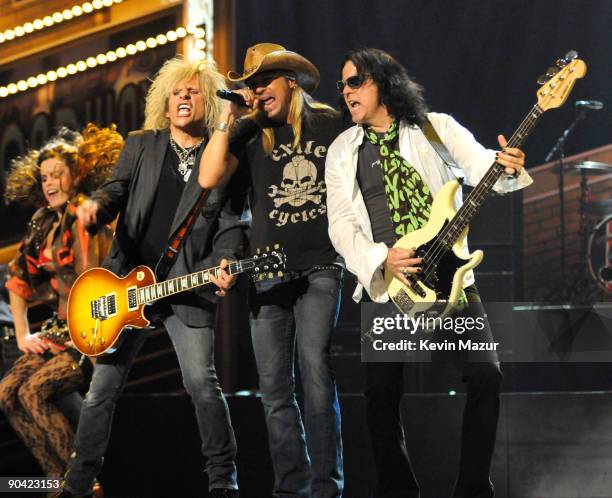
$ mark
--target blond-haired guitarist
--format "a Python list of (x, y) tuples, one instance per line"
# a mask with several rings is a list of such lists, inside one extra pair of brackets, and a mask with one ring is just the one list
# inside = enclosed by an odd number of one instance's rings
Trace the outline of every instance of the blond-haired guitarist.
[[(79, 217), (86, 226), (95, 227), (119, 215), (115, 238), (104, 267), (122, 277), (139, 265), (156, 266), (168, 243), (198, 199), (201, 191), (197, 181), (199, 156), (218, 119), (219, 104), (209, 97), (224, 86), (224, 79), (209, 62), (191, 63), (178, 58), (165, 63), (152, 83), (145, 108), (145, 129), (129, 135), (112, 179), (80, 207)], [(185, 387), (194, 404), (205, 458), (211, 497), (238, 497), (235, 461), (236, 444), (227, 406), (215, 372), (213, 354), (213, 328), (216, 299), (209, 287), (202, 287), (202, 292), (188, 291), (169, 299), (158, 300), (150, 309), (149, 319), (167, 329), (177, 354)], [(80, 423), (76, 437), (74, 455), (69, 464), (62, 496), (86, 496), (96, 475), (101, 468), (109, 437), (114, 406), (136, 355), (146, 338), (146, 329), (141, 329), (127, 334), (115, 353), (99, 357), (89, 392), (84, 400)], [(242, 252), (243, 234), (238, 219), (243, 203), (239, 189), (226, 185), (211, 192), (197, 214), (166, 278), (187, 274), (216, 265), (223, 259), (234, 260)], [(234, 280), (223, 272), (214, 281), (224, 294)]]

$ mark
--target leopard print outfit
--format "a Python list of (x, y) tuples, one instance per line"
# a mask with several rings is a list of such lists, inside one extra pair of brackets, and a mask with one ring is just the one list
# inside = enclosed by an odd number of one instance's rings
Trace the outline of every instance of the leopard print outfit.
[[(26, 354), (19, 358), (0, 383), (0, 409), (4, 411), (11, 425), (49, 477), (58, 477), (64, 474), (71, 451), (75, 433), (68, 420), (52, 401), (75, 391), (83, 385), (86, 376), (75, 358), (74, 351), (65, 351), (53, 356), (50, 352), (43, 355)], [(9, 265), (9, 278), (6, 284), (7, 289), (28, 301), (39, 300), (57, 310), (59, 319), (65, 319), (66, 304), (71, 285), (80, 273), (91, 267), (99, 265), (107, 253), (112, 239), (112, 230), (105, 226), (94, 236), (89, 235), (76, 218), (76, 199), (68, 203), (61, 215), (51, 208), (41, 208), (33, 216), (28, 225), (27, 231), (16, 256)], [(52, 258), (48, 260), (42, 257), (44, 245), (50, 230), (57, 220), (59, 225), (51, 246)]]
[(0, 406), (15, 431), (29, 449), (45, 473), (49, 477), (61, 477), (66, 470), (74, 438), (74, 431), (69, 421), (52, 401), (78, 389), (86, 382), (84, 372), (69, 352), (62, 352), (45, 360), (45, 355), (25, 354), (18, 359), (0, 383)]

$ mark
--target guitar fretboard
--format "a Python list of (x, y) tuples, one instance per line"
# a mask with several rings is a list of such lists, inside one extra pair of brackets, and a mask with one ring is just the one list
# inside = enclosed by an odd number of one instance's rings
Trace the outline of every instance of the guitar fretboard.
[[(138, 288), (137, 293), (137, 305), (146, 304), (165, 297), (205, 285), (211, 282), (211, 276), (217, 276), (222, 267), (217, 266), (154, 284)], [(259, 263), (253, 259), (246, 259), (239, 261), (230, 263), (224, 270), (230, 275), (238, 274), (253, 268)]]
[[(447, 249), (451, 248), (469, 224), (483, 202), (490, 193), (494, 185), (504, 172), (504, 166), (495, 161), (478, 184), (467, 197), (453, 218), (441, 232), (438, 240), (440, 244)], [(537, 123), (544, 111), (536, 104), (527, 115), (518, 128), (509, 140), (507, 147), (519, 147), (529, 135)]]

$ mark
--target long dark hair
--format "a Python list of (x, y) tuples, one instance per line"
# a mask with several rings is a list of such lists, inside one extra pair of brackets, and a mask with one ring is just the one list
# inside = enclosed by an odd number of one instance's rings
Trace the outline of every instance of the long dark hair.
[[(352, 62), (355, 66), (359, 75), (371, 78), (377, 85), (380, 103), (385, 105), (389, 114), (397, 120), (404, 120), (411, 124), (422, 125), (426, 112), (428, 111), (423, 88), (410, 77), (404, 67), (389, 54), (379, 49), (373, 48), (364, 48), (350, 51), (343, 61), (340, 67), (340, 74), (348, 61)], [(350, 112), (341, 96), (340, 104), (342, 110), (346, 116)]]

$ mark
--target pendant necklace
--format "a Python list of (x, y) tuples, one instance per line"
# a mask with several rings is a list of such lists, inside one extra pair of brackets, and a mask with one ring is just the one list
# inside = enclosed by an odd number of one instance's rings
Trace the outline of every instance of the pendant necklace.
[(191, 172), (191, 168), (195, 163), (197, 151), (203, 140), (190, 147), (184, 148), (174, 140), (172, 136), (170, 136), (170, 144), (179, 159), (178, 172), (182, 175), (185, 182), (187, 182)]

